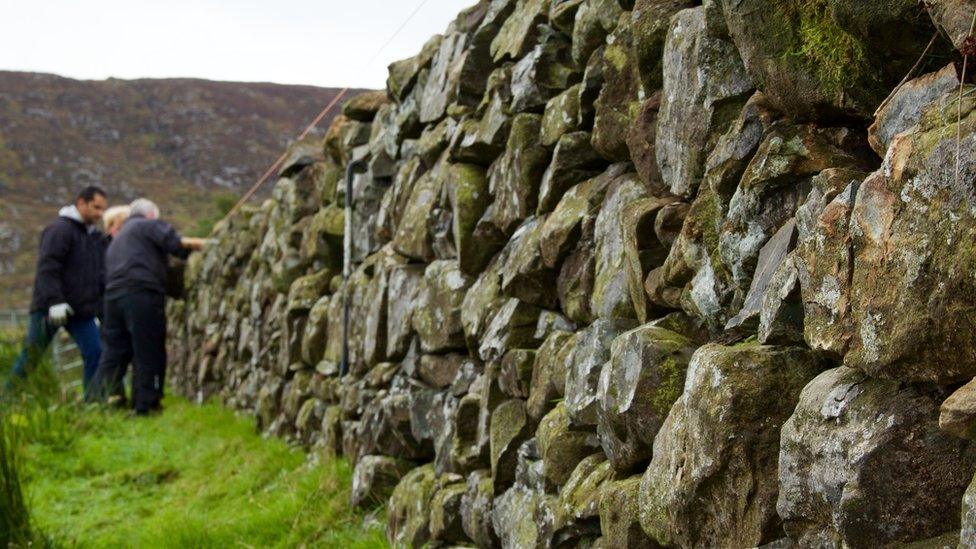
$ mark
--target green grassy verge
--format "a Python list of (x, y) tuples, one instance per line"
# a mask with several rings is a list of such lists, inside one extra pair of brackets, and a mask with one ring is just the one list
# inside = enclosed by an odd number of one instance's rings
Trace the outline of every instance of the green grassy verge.
[[(6, 407), (2, 422), (19, 434), (20, 477), (31, 517), (32, 535), (36, 545), (86, 547), (328, 547), (360, 548), (386, 547), (380, 517), (365, 516), (348, 508), (351, 469), (346, 461), (334, 459), (309, 460), (307, 454), (276, 439), (265, 439), (255, 433), (253, 422), (215, 405), (197, 406), (177, 398), (167, 398), (163, 415), (150, 418), (130, 418), (127, 414), (68, 402), (35, 401)], [(13, 354), (0, 338), (0, 371), (5, 375)]]

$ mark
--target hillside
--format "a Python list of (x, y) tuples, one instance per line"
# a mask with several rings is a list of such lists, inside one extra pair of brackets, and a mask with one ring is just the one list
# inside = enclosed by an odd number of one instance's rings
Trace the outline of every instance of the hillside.
[(35, 243), (39, 230), (80, 187), (95, 183), (109, 190), (112, 203), (126, 202), (140, 195), (150, 196), (162, 205), (165, 215), (184, 228), (193, 229), (198, 218), (214, 214), (216, 196), (237, 192), (254, 182), (292, 138), (339, 92), (335, 89), (258, 83), (217, 82), (193, 79), (80, 81), (47, 74), (0, 71), (0, 308), (21, 308), (27, 304), (32, 277)]

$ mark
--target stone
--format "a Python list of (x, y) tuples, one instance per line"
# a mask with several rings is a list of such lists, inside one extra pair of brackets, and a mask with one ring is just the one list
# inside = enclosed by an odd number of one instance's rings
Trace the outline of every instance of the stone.
[[(570, 332), (560, 331), (555, 331), (546, 338), (535, 355), (527, 402), (527, 412), (532, 419), (539, 421), (555, 404), (556, 399), (561, 396), (565, 385), (565, 366), (560, 367), (557, 362), (566, 358), (571, 350), (570, 341), (574, 338)], [(561, 380), (556, 378), (561, 371), (563, 376)]]
[(458, 96), (458, 88), (465, 49), (469, 44), (470, 36), (464, 33), (454, 31), (445, 34), (431, 60), (430, 71), (423, 91), (420, 95), (420, 122), (426, 124), (439, 121), (446, 113), (447, 108)]
[(430, 503), (436, 491), (436, 479), (433, 464), (415, 468), (406, 474), (394, 490), (387, 507), (387, 522), (386, 531), (387, 539), (392, 546), (421, 547), (430, 540)]
[(688, 0), (637, 0), (632, 11), (634, 43), (637, 69), (644, 92), (648, 95), (663, 87), (664, 59), (663, 55), (671, 18), (681, 10), (694, 7), (695, 2)]
[(599, 174), (605, 167), (605, 163), (592, 147), (590, 134), (586, 132), (573, 132), (561, 136), (554, 150), (551, 163), (544, 173), (540, 187), (540, 192), (537, 211), (540, 215), (552, 211), (557, 205), (567, 190), (576, 184), (589, 179)]
[(557, 276), (555, 271), (544, 264), (541, 253), (540, 242), (545, 219), (530, 217), (515, 231), (505, 249), (504, 262), (500, 265), (501, 289), (505, 295), (542, 308), (553, 309), (557, 307), (557, 291), (553, 283)]
[(409, 264), (395, 266), (389, 272), (387, 285), (389, 295), (395, 297), (387, 301), (386, 322), (386, 355), (392, 359), (402, 358), (407, 352), (413, 333), (412, 324), (414, 301), (419, 295), (424, 283), (424, 267), (416, 265)]
[(830, 168), (862, 169), (867, 167), (866, 162), (857, 156), (858, 151), (848, 144), (849, 129), (823, 129), (810, 126), (779, 126), (773, 128), (760, 145), (730, 201), (722, 230), (719, 235), (719, 252), (740, 291), (744, 293), (752, 276), (761, 247), (792, 217), (811, 189), (811, 178)]
[(594, 234), (595, 219), (591, 218), (585, 218), (580, 237), (576, 247), (566, 259), (561, 268), (557, 282), (557, 291), (561, 308), (571, 321), (581, 324), (588, 324), (593, 322), (596, 316), (591, 307), (591, 299), (593, 294), (596, 274)]
[(537, 351), (525, 349), (512, 349), (505, 353), (501, 360), (499, 371), (499, 386), (502, 392), (508, 396), (514, 398), (527, 399), (529, 395), (529, 390)]
[(386, 456), (364, 456), (356, 462), (355, 468), (352, 479), (352, 489), (350, 497), (350, 505), (356, 508), (370, 508), (385, 504), (395, 488), (405, 474), (415, 467), (414, 463), (408, 461)]
[(309, 313), (301, 343), (301, 355), (304, 363), (312, 366), (317, 365), (324, 355), (327, 333), (328, 314), (330, 309), (331, 301), (331, 296), (323, 296), (314, 304)]
[(451, 386), (457, 376), (458, 372), (463, 364), (468, 359), (466, 355), (454, 353), (445, 355), (423, 355), (420, 359), (417, 374), (420, 379), (428, 385), (436, 389), (443, 389)]
[(753, 0), (743, 2), (722, 0), (721, 4), (730, 35), (741, 55), (747, 70), (778, 109), (793, 118), (822, 119), (841, 116), (869, 118), (888, 93), (908, 72), (936, 30), (923, 13), (924, 7), (915, 1), (894, 0), (879, 4), (844, 0), (811, 3), (783, 2), (771, 6), (768, 2)]
[(519, 0), (512, 14), (505, 20), (497, 34), (491, 42), (490, 50), (492, 58), (496, 63), (508, 59), (518, 59), (527, 53), (535, 42), (538, 36), (538, 26), (543, 23), (548, 12), (549, 0)]
[(850, 368), (836, 368), (822, 373), (803, 390), (797, 409), (783, 428), (779, 461), (780, 495), (777, 507), (788, 534), (802, 545), (838, 545), (862, 547), (924, 540), (960, 527), (960, 502), (976, 468), (976, 454), (970, 442), (953, 438), (938, 431), (938, 404), (945, 396), (937, 387), (874, 379)]
[(564, 391), (566, 407), (575, 426), (597, 426), (599, 404), (597, 393), (602, 367), (611, 357), (611, 343), (618, 336), (636, 326), (636, 321), (628, 319), (600, 319), (579, 334), (572, 356), (567, 364), (567, 371)]
[(940, 406), (939, 427), (943, 432), (957, 437), (976, 441), (976, 382), (970, 381), (951, 394)]
[(580, 80), (582, 75), (570, 59), (571, 45), (569, 39), (547, 27), (540, 27), (544, 31), (539, 43), (513, 66), (511, 83), (512, 101), (511, 108), (513, 112), (542, 112), (551, 99)]
[(428, 66), (435, 53), (439, 51), (442, 35), (435, 35), (425, 43), (420, 53), (413, 57), (392, 63), (389, 67), (389, 76), (387, 80), (387, 88), (394, 98), (402, 102), (413, 88), (422, 69)]
[(850, 281), (847, 274), (853, 271), (853, 260), (846, 236), (859, 182), (854, 180), (843, 192), (823, 196), (816, 188), (811, 192), (811, 196), (797, 214), (798, 230), (797, 265), (804, 311), (804, 339), (811, 348), (836, 357), (843, 357), (853, 333), (848, 303), (841, 298), (849, 293)]
[[(815, 233), (829, 247), (846, 251), (853, 268), (846, 277), (849, 287), (841, 287), (833, 308), (823, 311), (851, 323), (843, 364), (879, 378), (946, 384), (970, 380), (976, 372), (976, 348), (967, 334), (972, 331), (972, 280), (968, 273), (971, 255), (970, 236), (976, 229), (968, 184), (976, 175), (976, 141), (971, 140), (976, 124), (972, 101), (965, 99), (960, 107), (957, 94), (952, 92), (926, 109), (921, 122), (910, 131), (900, 135), (890, 148), (882, 169), (868, 177), (857, 189), (848, 230), (834, 235)], [(810, 325), (819, 326), (827, 319), (813, 319)], [(955, 127), (961, 111), (961, 126)], [(963, 137), (957, 146), (957, 133)]]
[(628, 272), (628, 259), (625, 254), (625, 243), (628, 225), (633, 221), (628, 215), (628, 206), (636, 201), (649, 196), (646, 189), (641, 183), (635, 174), (627, 174), (614, 181), (606, 196), (595, 224), (595, 276), (590, 308), (598, 318), (638, 318), (630, 291)]
[[(498, 308), (487, 325), (478, 350), (479, 356), (484, 361), (499, 360), (509, 348), (536, 348), (547, 334), (539, 331), (543, 311), (537, 307), (514, 298), (510, 298), (504, 301)], [(564, 329), (570, 326), (567, 322)]]
[(611, 184), (626, 172), (626, 164), (615, 164), (599, 175), (587, 181), (578, 184), (564, 192), (553, 212), (545, 218), (541, 237), (540, 248), (545, 265), (555, 269), (572, 250), (579, 239), (583, 219), (587, 217), (595, 218)]
[(489, 471), (485, 470), (479, 470), (471, 473), (467, 478), (466, 491), (461, 500), (460, 509), (463, 530), (472, 541), (480, 547), (492, 548), (498, 546), (498, 540), (492, 524), (493, 483)]
[(552, 497), (521, 486), (514, 486), (495, 497), (492, 507), (492, 524), (502, 547), (511, 548), (541, 548), (549, 546), (552, 535), (554, 517), (552, 508), (553, 504)]
[(360, 93), (343, 103), (342, 108), (342, 114), (351, 119), (363, 122), (372, 122), (382, 107), (389, 104), (390, 101), (385, 90), (378, 90), (374, 91)]
[(572, 36), (577, 13), (584, 0), (556, 0), (551, 2), (549, 13), (549, 23), (561, 32), (567, 35)]
[(464, 481), (442, 486), (434, 495), (431, 501), (430, 522), (430, 531), (431, 539), (443, 543), (461, 543), (469, 541), (463, 530), (460, 510), (462, 498), (467, 493), (467, 485)]
[(555, 493), (566, 484), (578, 463), (599, 450), (599, 440), (593, 432), (574, 428), (571, 424), (568, 412), (564, 403), (560, 402), (540, 420), (536, 435), (542, 464), (546, 490)]
[(630, 158), (641, 180), (655, 196), (670, 194), (670, 188), (665, 186), (657, 163), (656, 150), (657, 123), (662, 97), (662, 91), (657, 91), (642, 102), (627, 132), (626, 141)]
[(477, 166), (466, 164), (451, 164), (449, 168), (449, 190), (453, 224), (452, 230), (460, 271), (469, 276), (476, 276), (485, 268), (497, 249), (476, 238), (476, 227), (491, 202), (487, 177), (485, 170)]
[(601, 490), (599, 507), (600, 527), (606, 548), (637, 549), (652, 548), (657, 547), (641, 528), (639, 520), (639, 496), (641, 477), (637, 476), (622, 480), (618, 480), (605, 483)]
[(599, 402), (597, 428), (603, 450), (614, 469), (622, 473), (632, 472), (650, 462), (654, 439), (673, 405), (681, 395), (689, 362), (696, 349), (695, 342), (681, 335), (658, 327), (642, 326), (619, 336), (613, 340), (610, 359), (603, 367), (598, 386), (597, 397)]
[(663, 182), (673, 195), (693, 197), (703, 176), (706, 160), (718, 137), (723, 134), (752, 93), (753, 85), (734, 46), (729, 40), (708, 34), (705, 6), (681, 10), (672, 19), (664, 51), (663, 93), (656, 136), (656, 155)]
[(971, 15), (974, 11), (974, 5), (972, 0), (926, 0), (925, 4), (934, 23), (949, 36), (954, 46), (959, 50), (963, 47), (966, 39), (971, 35)]
[(420, 291), (416, 299), (412, 319), (412, 326), (420, 338), (422, 350), (426, 353), (436, 353), (464, 348), (464, 331), (461, 322), (461, 306), (467, 290), (473, 282), (459, 270), (457, 262), (441, 260), (430, 263), (425, 272)]
[(758, 328), (759, 317), (764, 305), (764, 300), (772, 284), (773, 277), (794, 247), (796, 238), (796, 222), (791, 217), (770, 239), (761, 249), (758, 257), (757, 264), (743, 307), (737, 315), (729, 320), (725, 327), (727, 331), (741, 328), (748, 331)]
[(660, 311), (649, 301), (644, 288), (644, 282), (650, 271), (661, 266), (669, 255), (670, 247), (657, 237), (658, 217), (667, 206), (677, 201), (675, 197), (659, 198), (646, 197), (631, 202), (625, 206), (621, 213), (620, 226), (622, 237), (626, 279), (632, 306), (639, 321), (645, 322)]
[(603, 454), (597, 453), (585, 458), (578, 463), (566, 483), (559, 492), (559, 497), (555, 507), (554, 536), (556, 542), (571, 545), (580, 545), (599, 536), (600, 532), (599, 517), (599, 507), (602, 487), (613, 475), (612, 469)]
[(576, 22), (573, 33), (572, 59), (578, 66), (585, 66), (595, 51), (606, 43), (607, 36), (616, 28), (623, 11), (615, 0), (588, 0), (579, 6), (576, 16)]
[(796, 254), (789, 254), (773, 274), (761, 304), (758, 332), (758, 342), (767, 345), (804, 345), (804, 312), (800, 292), (799, 271)]
[[(767, 347), (746, 343), (731, 347), (710, 344), (700, 348), (690, 361), (684, 390), (659, 431), (653, 446), (653, 458), (643, 477), (640, 489), (641, 526), (656, 542), (666, 546), (758, 546), (782, 537), (782, 527), (776, 506), (779, 485), (776, 460), (779, 453), (779, 432), (799, 400), (801, 389), (821, 370), (818, 361), (810, 351), (798, 348)], [(683, 475), (675, 476), (675, 470), (681, 470)]]
[(495, 199), (493, 206), (493, 222), (501, 232), (510, 235), (527, 218), (534, 213), (537, 207), (540, 181), (550, 161), (550, 153), (540, 142), (541, 116), (533, 114), (519, 114), (513, 119), (511, 131), (505, 152), (489, 169), (489, 188)]
[(958, 89), (959, 81), (954, 64), (950, 64), (938, 72), (930, 73), (906, 82), (889, 96), (876, 113), (874, 122), (869, 129), (868, 138), (872, 148), (879, 156), (884, 157), (895, 136), (910, 129), (920, 121), (924, 108), (944, 95)]
[(440, 204), (443, 182), (440, 171), (445, 168), (444, 162), (439, 162), (436, 167), (418, 178), (412, 188), (393, 239), (393, 245), (398, 253), (415, 260), (429, 263), (435, 256), (433, 245), (434, 236), (432, 232), (436, 211)]
[(550, 99), (546, 105), (541, 125), (541, 141), (544, 147), (554, 147), (563, 135), (579, 130), (581, 122), (580, 117), (580, 97), (581, 85), (577, 84), (567, 89), (563, 92)]
[(609, 162), (629, 161), (629, 151), (626, 140), (628, 130), (635, 120), (642, 101), (640, 80), (633, 45), (634, 40), (632, 17), (626, 12), (621, 14), (616, 28), (608, 38), (603, 54), (603, 75), (605, 83), (595, 103), (595, 121), (593, 131), (593, 148)]
[(492, 477), (496, 494), (500, 492), (513, 483), (518, 448), (521, 443), (530, 437), (534, 429), (525, 409), (525, 401), (518, 399), (511, 399), (500, 404), (491, 415), (490, 438), (490, 460)]

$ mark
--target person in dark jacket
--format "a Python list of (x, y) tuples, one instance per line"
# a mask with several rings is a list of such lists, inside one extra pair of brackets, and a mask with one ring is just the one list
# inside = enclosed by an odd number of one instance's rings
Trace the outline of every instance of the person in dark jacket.
[(84, 366), (83, 380), (86, 392), (98, 366), (102, 351), (96, 317), (101, 311), (105, 281), (104, 260), (104, 237), (96, 227), (107, 206), (107, 196), (104, 190), (91, 185), (80, 192), (74, 204), (61, 209), (58, 218), (45, 228), (41, 236), (30, 313), (30, 320), (23, 350), (13, 366), (11, 380), (25, 379), (48, 347), (59, 329), (63, 327), (70, 333), (79, 348)]
[(165, 296), (168, 255), (186, 259), (192, 250), (201, 249), (204, 239), (182, 238), (171, 225), (159, 219), (159, 208), (149, 200), (139, 198), (130, 205), (130, 215), (109, 246), (106, 257), (106, 281), (105, 314), (102, 335), (105, 348), (96, 376), (95, 384), (100, 396), (124, 397), (122, 380), (129, 363), (133, 363), (132, 392), (132, 405), (137, 415), (147, 415), (161, 410), (166, 364), (165, 340), (166, 336)]

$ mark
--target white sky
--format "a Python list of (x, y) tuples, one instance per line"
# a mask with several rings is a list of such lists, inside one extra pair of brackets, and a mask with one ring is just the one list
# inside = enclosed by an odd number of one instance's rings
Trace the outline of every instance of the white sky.
[(432, 34), (442, 33), (451, 19), (476, 0), (428, 0), (393, 42), (367, 67), (368, 61), (423, 0), (122, 0), (0, 0), (0, 70), (47, 72), (79, 79), (192, 77), (233, 81), (264, 81), (291, 84), (380, 88), (385, 84), (387, 64), (415, 54)]

